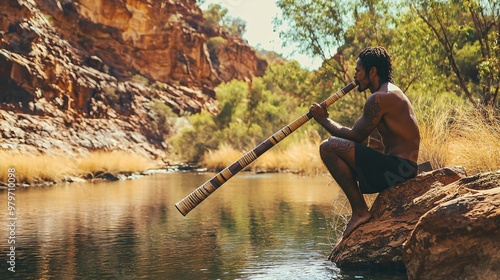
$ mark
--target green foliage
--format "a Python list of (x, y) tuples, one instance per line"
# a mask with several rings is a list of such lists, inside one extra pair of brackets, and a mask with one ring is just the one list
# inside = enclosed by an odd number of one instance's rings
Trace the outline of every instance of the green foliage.
[(224, 7), (219, 4), (209, 4), (207, 10), (204, 10), (203, 13), (205, 19), (204, 24), (206, 28), (212, 29), (216, 29), (220, 26), (226, 30), (230, 34), (237, 37), (242, 38), (246, 30), (246, 22), (242, 19), (238, 17), (234, 18), (228, 15), (228, 9)]
[[(298, 117), (307, 112), (308, 108), (302, 107), (300, 113), (298, 111), (300, 100), (297, 88), (302, 88), (298, 82), (295, 87), (289, 81), (293, 80), (302, 75), (308, 76), (309, 72), (299, 67), (296, 62), (291, 62), (292, 65), (272, 65), (263, 78), (256, 78), (251, 82), (233, 81), (219, 85), (216, 91), (216, 98), (219, 104), (219, 112), (216, 116), (205, 112), (191, 116), (189, 120), (191, 127), (185, 129), (177, 136), (171, 142), (175, 149), (181, 152), (188, 159), (194, 161), (200, 160), (208, 149), (215, 149), (224, 144), (228, 144), (239, 150), (245, 151), (252, 148), (292, 121), (294, 117)], [(311, 84), (307, 80), (304, 85)], [(306, 79), (302, 76), (299, 80)]]
[[(500, 24), (500, 3), (495, 0), (444, 1), (420, 0), (411, 5), (412, 9), (424, 22), (430, 33), (439, 43), (439, 48), (447, 59), (452, 74), (457, 81), (460, 89), (471, 104), (478, 108), (485, 106), (492, 108), (496, 107), (498, 102), (498, 94), (500, 89), (498, 69), (498, 63), (500, 59), (500, 52), (498, 48), (500, 44), (499, 36)], [(492, 67), (481, 68), (485, 64)]]
[(132, 77), (131, 82), (139, 84), (144, 86), (148, 86), (149, 84), (149, 79), (139, 74), (136, 74)]
[(332, 56), (331, 51), (343, 43), (345, 30), (348, 26), (349, 20), (346, 5), (340, 0), (279, 0), (275, 2), (281, 10), (283, 16), (275, 18), (274, 23), (275, 28), (279, 30), (280, 38), (286, 41), (297, 44), (301, 50), (310, 55), (319, 57), (326, 59)]
[(169, 139), (169, 142), (181, 158), (189, 161), (198, 162), (202, 159), (203, 154), (208, 150), (217, 148), (220, 141), (220, 133), (218, 128), (214, 121), (214, 116), (203, 110), (201, 113), (190, 116), (189, 119), (191, 126), (185, 128), (177, 135)]
[(232, 18), (230, 19), (228, 24), (225, 25), (225, 28), (226, 26), (228, 32), (234, 36), (238, 36), (236, 37), (242, 38), (243, 36), (246, 32), (246, 21), (238, 17), (239, 18)]
[(230, 123), (237, 120), (242, 118), (245, 108), (246, 104), (245, 104), (248, 86), (245, 82), (239, 81), (234, 80), (234, 81), (220, 85), (216, 93), (216, 97), (220, 104), (219, 106), (220, 110), (219, 114), (215, 117), (215, 121), (220, 129), (224, 129), (228, 127)]
[(208, 40), (207, 41), (207, 48), (208, 48), (210, 53), (212, 54), (216, 54), (220, 49), (227, 45), (227, 40), (219, 36), (215, 36), (217, 37), (213, 37)]
[(298, 99), (302, 103), (306, 103), (309, 105), (318, 100), (318, 93), (314, 82), (315, 74), (312, 72), (302, 68), (297, 61), (291, 61), (286, 63), (278, 63), (270, 64), (263, 79), (268, 89), (279, 94), (289, 95), (294, 98)]
[(347, 82), (358, 53), (366, 46), (377, 45), (385, 46), (393, 56), (396, 82), (404, 90), (423, 87), (421, 83), (428, 85), (432, 92), (437, 87), (447, 93), (454, 92), (465, 97), (474, 105), (498, 106), (498, 94), (500, 90), (500, 50), (499, 46), (500, 14), (500, 3), (495, 0), (470, 0), (466, 1), (444, 0), (423, 0), (402, 2), (390, 0), (364, 0), (360, 1), (348, 0), (319, 1), (307, 0), (278, 0), (277, 5), (282, 9), (282, 15), (275, 19), (275, 28), (279, 29), (281, 38), (288, 44), (296, 44), (300, 52), (321, 57), (325, 60), (319, 72), (323, 83), (329, 87), (333, 84)]

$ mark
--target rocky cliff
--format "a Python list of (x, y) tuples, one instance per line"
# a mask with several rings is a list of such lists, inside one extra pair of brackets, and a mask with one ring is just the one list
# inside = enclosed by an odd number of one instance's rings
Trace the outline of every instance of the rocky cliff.
[[(165, 139), (173, 129), (170, 121), (180, 114), (199, 111), (203, 109), (216, 113), (217, 107), (214, 98), (214, 87), (221, 82), (233, 79), (251, 80), (255, 76), (263, 75), (268, 63), (256, 57), (255, 51), (240, 39), (231, 37), (220, 28), (207, 27), (201, 11), (194, 0), (6, 0), (0, 3), (0, 148), (32, 152), (79, 152), (83, 150), (108, 149), (131, 150), (156, 157), (167, 157)], [(213, 37), (224, 38), (225, 45), (210, 53), (206, 42)]]
[(369, 222), (362, 225), (335, 247), (330, 255), (330, 259), (346, 270), (353, 268), (359, 269), (363, 267), (406, 270), (409, 279), (500, 279), (500, 171), (467, 176), (465, 170), (459, 167), (449, 167), (421, 174), (413, 179), (380, 193), (375, 200), (371, 209), (373, 216)]

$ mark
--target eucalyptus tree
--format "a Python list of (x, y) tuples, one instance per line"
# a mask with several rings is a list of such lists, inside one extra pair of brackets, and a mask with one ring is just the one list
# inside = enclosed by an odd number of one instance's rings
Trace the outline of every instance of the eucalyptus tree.
[(498, 107), (498, 96), (500, 89), (500, 3), (496, 0), (470, 0), (466, 1), (446, 0), (419, 0), (411, 4), (411, 8), (424, 22), (438, 41), (458, 84), (469, 102), (477, 107)]
[(348, 82), (348, 75), (344, 57), (338, 51), (338, 47), (344, 43), (344, 35), (349, 25), (345, 23), (351, 21), (348, 15), (348, 9), (341, 0), (279, 0), (275, 2), (281, 10), (281, 16), (274, 19), (274, 24), (275, 30), (279, 32), (280, 36), (287, 45), (295, 45), (299, 52), (312, 56), (321, 58), (324, 62), (323, 67), (332, 69), (328, 73), (333, 78), (345, 84)]

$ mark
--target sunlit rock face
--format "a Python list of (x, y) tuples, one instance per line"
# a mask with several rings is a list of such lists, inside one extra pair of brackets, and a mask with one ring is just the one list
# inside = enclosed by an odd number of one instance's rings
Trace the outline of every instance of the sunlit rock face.
[(500, 279), (500, 171), (484, 173), (464, 178), (452, 185), (446, 187), (447, 194), (438, 205), (421, 217), (410, 237), (403, 246), (403, 259), (407, 268), (409, 279)]
[[(165, 131), (158, 131), (158, 122), (163, 118), (153, 111), (153, 105), (164, 104), (176, 114), (193, 113), (203, 109), (217, 113), (214, 88), (218, 83), (232, 79), (249, 80), (264, 73), (268, 63), (256, 57), (255, 51), (240, 39), (232, 38), (222, 30), (211, 29), (203, 25), (204, 19), (201, 11), (194, 1), (108, 0), (8, 0), (0, 2), (0, 111), (0, 144), (2, 148), (42, 152), (57, 149), (76, 151), (83, 149), (129, 149), (160, 157), (165, 156)], [(213, 36), (225, 38), (227, 45), (210, 54), (206, 42)], [(45, 138), (49, 144), (42, 144), (39, 131), (49, 131)], [(20, 115), (30, 115), (20, 124)], [(85, 133), (87, 127), (92, 127), (92, 134)], [(212, 59), (218, 59), (216, 68)]]
[(406, 270), (410, 279), (497, 279), (500, 275), (500, 259), (498, 237), (500, 233), (500, 171), (467, 176), (465, 170), (460, 167), (447, 167), (420, 174), (415, 178), (388, 189), (378, 195), (371, 209), (373, 216), (369, 222), (360, 226), (350, 235), (337, 244), (330, 255), (330, 259), (344, 269), (372, 268)]

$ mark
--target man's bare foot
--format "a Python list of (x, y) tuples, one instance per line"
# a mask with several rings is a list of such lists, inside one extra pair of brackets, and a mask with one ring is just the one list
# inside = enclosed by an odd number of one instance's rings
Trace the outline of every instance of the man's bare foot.
[(370, 212), (366, 211), (361, 215), (355, 215), (353, 214), (349, 222), (348, 223), (346, 228), (342, 236), (342, 239), (344, 239), (350, 235), (357, 227), (363, 224), (368, 222), (371, 218), (372, 216)]

